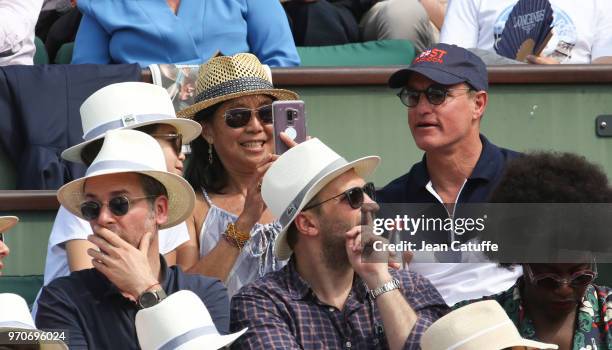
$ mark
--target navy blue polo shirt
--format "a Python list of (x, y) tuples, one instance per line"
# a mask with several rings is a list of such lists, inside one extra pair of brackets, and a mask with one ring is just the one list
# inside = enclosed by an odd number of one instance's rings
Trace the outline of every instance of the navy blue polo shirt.
[[(139, 309), (136, 304), (122, 295), (118, 289), (101, 273), (93, 268), (71, 273), (69, 276), (58, 278), (43, 288), (38, 304), (36, 323), (37, 327), (43, 329), (66, 330), (68, 338), (66, 342), (70, 349), (139, 349), (135, 325), (135, 316)], [(222, 334), (227, 334), (229, 327), (229, 299), (226, 289), (219, 280), (199, 275), (183, 273), (178, 266), (169, 267), (160, 255), (162, 276), (161, 284), (168, 295), (181, 290), (190, 290), (199, 296), (206, 306), (218, 331)]]
[[(490, 142), (481, 134), (482, 149), (481, 154), (472, 173), (465, 184), (458, 199), (457, 203), (471, 203), (486, 202), (503, 175), (506, 162), (520, 155), (518, 152), (498, 147)], [(438, 203), (437, 198), (427, 190), (426, 186), (430, 179), (426, 164), (426, 153), (420, 162), (414, 164), (408, 173), (392, 181), (376, 193), (376, 200), (380, 203)]]

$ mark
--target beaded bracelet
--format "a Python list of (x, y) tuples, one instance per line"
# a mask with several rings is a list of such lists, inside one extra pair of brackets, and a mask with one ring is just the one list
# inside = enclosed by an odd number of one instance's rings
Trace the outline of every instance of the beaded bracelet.
[(241, 250), (246, 244), (246, 243), (250, 238), (250, 233), (248, 232), (239, 231), (234, 223), (229, 223), (223, 235), (226, 240), (231, 244)]

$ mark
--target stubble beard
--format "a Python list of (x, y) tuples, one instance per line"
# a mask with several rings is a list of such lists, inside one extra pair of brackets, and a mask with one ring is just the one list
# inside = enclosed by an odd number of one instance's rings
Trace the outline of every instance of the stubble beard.
[(322, 222), (322, 244), (321, 257), (326, 267), (331, 270), (344, 270), (351, 267), (346, 250), (346, 244), (345, 233), (353, 227), (345, 222), (331, 222), (326, 220)]

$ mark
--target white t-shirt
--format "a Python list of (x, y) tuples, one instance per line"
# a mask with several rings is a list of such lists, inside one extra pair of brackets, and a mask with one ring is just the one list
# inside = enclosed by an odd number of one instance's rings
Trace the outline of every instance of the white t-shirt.
[[(81, 239), (86, 240), (93, 232), (89, 223), (72, 214), (61, 205), (54, 222), (48, 245), (44, 276), (44, 285), (48, 284), (54, 279), (59, 277), (66, 276), (70, 274), (65, 246), (65, 242), (75, 239)], [(189, 236), (186, 223), (181, 223), (179, 225), (165, 229), (159, 231), (159, 249), (161, 254), (165, 254), (173, 250), (183, 243), (189, 240)]]
[[(607, 56), (612, 56), (612, 0), (550, 0), (553, 10), (553, 35), (541, 54), (553, 57), (562, 63), (588, 63), (600, 57)], [(509, 15), (518, 0), (450, 0), (441, 33), (440, 42), (454, 44), (466, 48), (477, 48), (494, 51), (495, 38), (500, 36)]]
[(35, 26), (44, 0), (0, 0), (0, 66), (13, 65), (33, 65), (33, 59), (35, 52), (35, 46), (34, 42), (35, 34)]
[[(522, 274), (522, 267), (517, 267), (510, 269), (500, 267), (497, 263), (469, 262), (473, 261), (484, 261), (483, 257), (475, 253), (462, 255), (461, 263), (445, 263), (435, 262), (434, 253), (425, 253), (419, 252), (414, 255), (413, 262), (409, 263), (408, 270), (424, 275), (434, 285), (446, 303), (451, 306), (460, 301), (475, 299), (499, 293), (510, 288)], [(430, 181), (426, 186), (427, 190), (443, 204), (441, 197), (437, 194)]]

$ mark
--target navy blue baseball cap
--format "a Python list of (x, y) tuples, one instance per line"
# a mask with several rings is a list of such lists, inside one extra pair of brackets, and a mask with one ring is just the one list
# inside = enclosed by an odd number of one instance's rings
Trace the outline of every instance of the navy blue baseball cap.
[(417, 56), (409, 67), (398, 71), (391, 75), (387, 84), (392, 88), (399, 88), (405, 86), (413, 72), (419, 73), (437, 83), (444, 85), (452, 85), (464, 82), (468, 84), (477, 91), (488, 89), (488, 78), (486, 66), (482, 59), (473, 53), (461, 47), (454, 45), (439, 43)]

